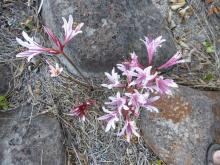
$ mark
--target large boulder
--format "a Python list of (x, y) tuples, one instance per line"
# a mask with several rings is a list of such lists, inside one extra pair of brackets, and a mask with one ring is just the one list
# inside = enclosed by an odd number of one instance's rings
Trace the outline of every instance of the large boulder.
[[(78, 36), (70, 43), (66, 49), (67, 54), (71, 55), (71, 58), (75, 60), (82, 70), (88, 73), (93, 73), (102, 72), (110, 69), (120, 61), (128, 57), (130, 52), (134, 51), (142, 58), (142, 63), (146, 63), (146, 49), (144, 44), (139, 40), (145, 36), (149, 36), (152, 38), (162, 35), (167, 41), (159, 51), (156, 60), (157, 65), (162, 63), (176, 52), (175, 45), (172, 39), (171, 34), (167, 29), (165, 21), (156, 7), (152, 4), (151, 0), (79, 0), (48, 0), (43, 3), (42, 16), (44, 23), (54, 31), (58, 36), (62, 38), (63, 30), (61, 27), (63, 23), (61, 17), (68, 18), (68, 14), (72, 14), (75, 22), (77, 23), (84, 22), (85, 24), (82, 30), (84, 33)], [(67, 61), (61, 58), (64, 64), (72, 70)]]
[(65, 153), (63, 145), (63, 141), (62, 134), (58, 121), (54, 118), (44, 115), (40, 115), (31, 119), (29, 118), (33, 112), (35, 117), (35, 108), (28, 106), (24, 106), (7, 112), (0, 112), (0, 149), (0, 165), (38, 165), (42, 164), (49, 165), (63, 165), (64, 163)]
[(172, 165), (205, 165), (206, 153), (208, 146), (212, 143), (220, 143), (220, 112), (220, 93), (204, 92), (199, 91), (186, 87), (180, 87), (178, 91), (176, 91), (174, 96), (170, 97), (164, 97), (155, 104), (160, 110), (159, 114), (144, 112), (141, 121), (141, 127), (145, 141), (167, 164)]

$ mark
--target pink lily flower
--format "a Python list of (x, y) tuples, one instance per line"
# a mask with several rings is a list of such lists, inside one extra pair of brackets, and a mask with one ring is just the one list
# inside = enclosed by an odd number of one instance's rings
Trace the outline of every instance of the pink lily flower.
[(129, 55), (131, 55), (131, 59), (130, 64), (129, 63), (130, 68), (141, 67), (141, 65), (138, 60), (138, 56), (134, 53), (136, 52), (134, 52)]
[(115, 87), (123, 87), (124, 85), (120, 83), (119, 78), (120, 80), (120, 75), (119, 75), (115, 72), (115, 68), (113, 68), (112, 71), (112, 75), (108, 74), (110, 73), (105, 72), (105, 74), (107, 77), (109, 81), (109, 84), (102, 84), (100, 85), (109, 89), (111, 89)]
[(132, 81), (132, 77), (138, 75), (134, 72), (134, 68), (131, 68), (130, 66), (130, 62), (124, 62), (121, 64), (117, 64), (117, 68), (121, 71), (122, 71), (122, 75), (125, 75), (127, 78), (128, 84)]
[(69, 114), (66, 115), (72, 116), (76, 116), (78, 117), (84, 122), (86, 117), (87, 111), (88, 111), (90, 106), (94, 105), (96, 103), (95, 100), (88, 100), (86, 101), (81, 104), (77, 106), (72, 108)]
[(144, 95), (140, 93), (136, 90), (134, 90), (134, 93), (125, 93), (126, 96), (129, 97), (130, 101), (129, 99), (128, 105), (133, 107), (134, 110), (136, 114), (139, 114), (138, 109), (139, 111), (140, 106), (145, 103), (145, 99)]
[(44, 26), (44, 30), (56, 45), (58, 48), (58, 50), (56, 50), (60, 53), (58, 54), (62, 54), (63, 53), (64, 45), (63, 46), (59, 39), (55, 36), (51, 30), (51, 29), (48, 28)]
[(44, 47), (34, 41), (32, 37), (29, 37), (27, 33), (26, 32), (22, 32), (22, 34), (26, 42), (18, 38), (16, 38), (17, 42), (24, 47), (28, 48), (29, 49), (25, 51), (17, 54), (16, 57), (24, 57), (28, 59), (29, 62), (33, 57), (45, 52), (47, 53), (54, 54), (62, 54), (65, 46), (71, 39), (77, 35), (77, 34), (82, 33), (81, 28), (81, 27), (85, 24), (81, 23), (73, 30), (72, 28), (73, 24), (73, 19), (71, 15), (69, 17), (69, 21), (67, 22), (65, 18), (61, 18), (63, 19), (64, 23), (63, 27), (65, 32), (64, 38), (64, 42), (63, 45), (60, 41), (53, 33), (49, 28), (45, 27), (44, 26), (44, 30), (49, 36), (55, 44), (57, 47), (57, 49), (49, 48)]
[(127, 140), (129, 143), (130, 141), (130, 140), (132, 136), (132, 134), (133, 134), (138, 137), (140, 137), (140, 136), (137, 132), (136, 130), (138, 129), (136, 126), (135, 122), (133, 121), (126, 121), (125, 125), (122, 129), (122, 131), (117, 135), (120, 136), (121, 136), (125, 134), (126, 132)]
[(33, 37), (29, 37), (27, 33), (23, 31), (22, 34), (24, 38), (27, 41), (22, 41), (21, 39), (17, 38), (16, 39), (19, 44), (24, 47), (28, 48), (29, 49), (23, 52), (18, 53), (16, 56), (17, 57), (23, 57), (27, 58), (28, 61), (30, 61), (33, 57), (45, 52), (53, 54), (58, 54), (60, 53), (56, 50), (44, 47), (40, 45), (33, 40)]
[(136, 68), (135, 70), (137, 71), (137, 79), (130, 83), (129, 86), (136, 85), (139, 87), (145, 87), (149, 81), (153, 80), (157, 75), (157, 71), (155, 74), (151, 75), (151, 72), (152, 66), (150, 66), (144, 69), (144, 70), (140, 68)]
[(64, 38), (64, 45), (65, 45), (73, 38), (77, 35), (77, 34), (82, 33), (81, 29), (84, 24), (85, 23), (80, 23), (74, 30), (72, 29), (73, 23), (73, 19), (72, 15), (69, 15), (69, 19), (67, 23), (67, 21), (63, 16), (62, 18), (64, 23), (62, 27), (64, 28), (65, 35)]
[(152, 40), (151, 40), (147, 37), (145, 37), (145, 40), (140, 40), (143, 41), (147, 49), (148, 57), (148, 64), (151, 65), (153, 57), (156, 51), (157, 47), (161, 47), (161, 43), (162, 43), (166, 40), (161, 38), (163, 37), (161, 36), (157, 37), (156, 39)]
[(105, 115), (98, 118), (98, 120), (104, 120), (108, 122), (107, 126), (106, 127), (105, 132), (108, 132), (111, 128), (115, 129), (115, 122), (119, 121), (118, 115), (119, 115), (117, 111), (110, 111), (106, 109), (104, 108), (106, 107), (102, 107), (103, 111), (107, 113), (109, 113)]
[(132, 81), (132, 77), (137, 75), (134, 71), (136, 67), (141, 67), (141, 65), (138, 61), (138, 57), (134, 52), (130, 54), (131, 56), (131, 61), (127, 61), (122, 63), (123, 64), (117, 64), (117, 68), (122, 71), (122, 75), (123, 75), (127, 76), (128, 84)]
[(157, 68), (160, 69), (166, 69), (170, 67), (179, 63), (182, 63), (187, 62), (183, 59), (181, 59), (182, 57), (182, 55), (180, 51), (178, 51), (173, 57), (164, 64)]
[(117, 92), (116, 97), (110, 97), (108, 98), (112, 101), (110, 102), (106, 102), (105, 104), (110, 106), (111, 107), (113, 108), (111, 109), (116, 109), (120, 114), (122, 110), (127, 110), (129, 109), (127, 105), (126, 106), (126, 101), (127, 101), (125, 97), (121, 97), (120, 94), (120, 92)]
[(56, 77), (60, 75), (63, 70), (63, 68), (59, 67), (59, 65), (57, 62), (55, 66), (56, 67), (52, 66), (47, 60), (47, 62), (49, 66), (49, 70), (50, 68), (49, 72), (51, 73), (51, 77)]
[(163, 76), (160, 76), (156, 78), (156, 87), (155, 89), (162, 94), (165, 94), (172, 95), (172, 91), (171, 88), (177, 88), (178, 86), (173, 80), (169, 79), (163, 79)]
[(157, 108), (151, 104), (156, 101), (161, 97), (159, 96), (150, 97), (149, 99), (150, 93), (145, 93), (144, 95), (143, 93), (145, 101), (144, 104), (141, 105), (141, 107), (145, 108), (151, 112), (154, 112), (158, 113), (159, 112), (158, 108)]

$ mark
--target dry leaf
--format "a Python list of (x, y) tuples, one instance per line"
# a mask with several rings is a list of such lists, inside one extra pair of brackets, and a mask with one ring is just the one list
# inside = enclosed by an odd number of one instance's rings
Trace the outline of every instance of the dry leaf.
[(33, 91), (31, 85), (29, 83), (27, 86), (29, 92), (32, 97), (34, 97)]
[(176, 10), (182, 7), (187, 3), (184, 2), (182, 3), (177, 3), (171, 6), (172, 11), (173, 10)]
[(186, 43), (181, 40), (179, 42), (180, 46), (184, 48), (189, 49), (189, 47)]
[(176, 27), (176, 23), (172, 20), (171, 19), (170, 28), (171, 30), (175, 28)]
[(214, 7), (209, 8), (208, 13), (208, 15), (218, 14), (220, 11), (220, 9), (216, 6), (212, 6)]
[(16, 71), (15, 77), (17, 77), (21, 76), (25, 68), (25, 63), (23, 59), (22, 62), (19, 66)]
[(185, 17), (187, 13), (187, 10), (191, 7), (188, 6), (183, 9), (181, 9), (179, 10), (179, 14), (181, 17)]
[(191, 15), (192, 17), (193, 13), (193, 8), (190, 6), (185, 7), (184, 9), (180, 9), (179, 11), (179, 15), (182, 19), (181, 22), (185, 21), (190, 18)]
[(172, 10), (176, 10), (182, 7), (186, 4), (186, 1), (184, 0), (170, 0), (171, 3), (172, 1), (171, 8)]
[(213, 0), (207, 0), (204, 2), (209, 3), (211, 3), (215, 1)]
[(171, 3), (181, 3), (185, 2), (185, 0), (170, 0)]
[(33, 25), (33, 16), (30, 16), (22, 22), (20, 23), (23, 28), (25, 28), (32, 29)]
[(172, 14), (173, 14), (172, 10), (169, 10), (168, 12), (167, 21), (170, 25), (172, 18)]

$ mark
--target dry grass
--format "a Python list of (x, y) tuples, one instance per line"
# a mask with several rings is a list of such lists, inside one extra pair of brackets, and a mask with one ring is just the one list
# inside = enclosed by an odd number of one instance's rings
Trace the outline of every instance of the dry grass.
[[(171, 77), (175, 79), (177, 83), (195, 88), (202, 90), (220, 90), (220, 59), (220, 27), (219, 19), (216, 14), (208, 15), (208, 10), (212, 5), (204, 2), (206, 1), (196, 0), (186, 0), (186, 4), (183, 8), (189, 6), (193, 13), (188, 19), (182, 20), (177, 11), (172, 11), (172, 16), (168, 16), (166, 20), (171, 20), (175, 22), (176, 26), (174, 29), (170, 29), (173, 34), (178, 49), (182, 50), (183, 54), (190, 62), (177, 67), (171, 72), (173, 73), (168, 73)], [(164, 16), (166, 17), (170, 11), (170, 7), (169, 3), (161, 0), (153, 0), (158, 8), (162, 7)], [(206, 40), (214, 46), (214, 53), (207, 53), (204, 45), (202, 43)], [(205, 78), (208, 76), (212, 77), (209, 79)], [(157, 4), (160, 2), (162, 4)]]

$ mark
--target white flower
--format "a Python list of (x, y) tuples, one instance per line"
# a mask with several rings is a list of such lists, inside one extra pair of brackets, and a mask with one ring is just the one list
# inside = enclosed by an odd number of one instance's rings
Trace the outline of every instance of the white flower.
[(136, 80), (132, 81), (129, 85), (129, 86), (136, 85), (139, 87), (145, 87), (148, 83), (149, 82), (155, 78), (157, 74), (157, 72), (152, 75), (151, 72), (152, 66), (150, 66), (144, 69), (144, 70), (140, 68), (136, 68), (135, 70), (137, 71)]
[(110, 75), (109, 73), (105, 72), (105, 74), (107, 77), (109, 81), (109, 84), (101, 84), (102, 86), (107, 88), (110, 89), (114, 88), (115, 87), (121, 87), (124, 85), (120, 83), (119, 78), (120, 80), (120, 75), (119, 75), (115, 72), (115, 68), (112, 69), (112, 74)]
[(133, 121), (126, 121), (125, 125), (122, 129), (122, 131), (117, 135), (120, 136), (121, 136), (125, 134), (126, 132), (127, 140), (129, 143), (132, 135), (133, 134), (138, 137), (140, 137), (140, 136), (137, 132), (136, 130), (138, 129), (136, 126), (135, 122)]
[(98, 120), (106, 120), (108, 122), (106, 127), (105, 132), (108, 132), (111, 128), (115, 129), (115, 122), (119, 121), (118, 114), (118, 112), (116, 111), (110, 111), (108, 110), (104, 107), (102, 107), (103, 111), (107, 113), (109, 113), (105, 115), (98, 118)]
[(129, 109), (127, 105), (126, 104), (126, 99), (125, 97), (121, 97), (120, 94), (120, 92), (117, 92), (116, 97), (110, 97), (108, 98), (112, 101), (111, 102), (107, 102), (104, 104), (108, 105), (113, 109), (119, 110), (118, 111), (119, 113), (120, 111), (120, 114), (123, 109), (126, 110), (128, 110)]
[(69, 19), (67, 23), (67, 21), (63, 16), (62, 18), (64, 23), (62, 27), (64, 28), (65, 35), (64, 40), (64, 45), (68, 43), (71, 39), (75, 37), (77, 34), (82, 33), (81, 29), (84, 24), (85, 23), (80, 23), (73, 31), (73, 19), (72, 15), (69, 15)]
[(56, 62), (55, 67), (53, 66), (47, 61), (47, 62), (49, 66), (49, 69), (51, 70), (49, 70), (51, 74), (51, 77), (56, 77), (60, 75), (63, 70), (63, 68), (59, 67), (59, 64), (57, 63)]

